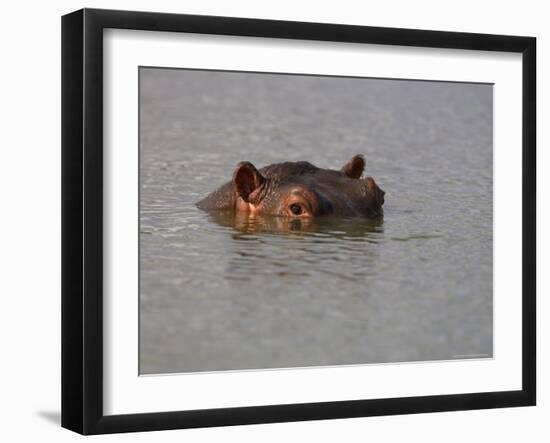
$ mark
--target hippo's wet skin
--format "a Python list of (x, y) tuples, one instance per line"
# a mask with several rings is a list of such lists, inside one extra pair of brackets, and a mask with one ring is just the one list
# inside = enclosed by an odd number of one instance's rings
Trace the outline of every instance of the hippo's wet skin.
[(232, 211), (216, 210), (207, 211), (209, 220), (224, 228), (231, 228), (234, 232), (234, 239), (246, 239), (249, 235), (266, 234), (280, 234), (301, 236), (311, 234), (322, 234), (325, 239), (329, 237), (333, 239), (358, 240), (362, 239), (366, 240), (371, 234), (384, 232), (382, 219), (354, 218), (331, 216), (301, 218), (297, 217), (278, 217), (258, 215), (252, 216), (246, 213), (236, 213)]
[(234, 172), (232, 180), (219, 188), (197, 203), (197, 207), (204, 210), (232, 210), (239, 214), (260, 215), (271, 215), (302, 219), (325, 215), (379, 219), (383, 216), (384, 191), (379, 188), (372, 177), (361, 178), (365, 165), (362, 155), (356, 155), (339, 170), (323, 169), (306, 162), (288, 162), (269, 165), (258, 170), (254, 165), (248, 162), (241, 162)]

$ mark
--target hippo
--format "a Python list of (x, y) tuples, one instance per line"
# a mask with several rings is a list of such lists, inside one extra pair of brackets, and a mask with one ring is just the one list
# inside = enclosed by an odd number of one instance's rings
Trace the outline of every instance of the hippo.
[(361, 178), (365, 167), (365, 161), (363, 155), (355, 155), (339, 170), (319, 168), (306, 161), (288, 162), (273, 164), (257, 169), (252, 163), (245, 161), (238, 164), (231, 180), (195, 204), (198, 208), (206, 211), (219, 210), (230, 210), (240, 214), (247, 214), (251, 216), (261, 216), (268, 215), (298, 219), (304, 219), (328, 215), (357, 218), (382, 219), (385, 192), (378, 186), (372, 177)]
[(384, 227), (381, 218), (374, 219), (353, 217), (353, 218), (333, 216), (313, 217), (302, 218), (298, 217), (279, 217), (255, 215), (250, 217), (248, 213), (243, 213), (221, 210), (208, 210), (207, 214), (210, 221), (222, 227), (229, 228), (233, 231), (233, 239), (238, 240), (242, 238), (247, 239), (249, 235), (267, 234), (303, 237), (313, 233), (317, 234), (321, 233), (325, 239), (328, 238), (348, 240), (368, 239), (371, 234), (384, 232)]

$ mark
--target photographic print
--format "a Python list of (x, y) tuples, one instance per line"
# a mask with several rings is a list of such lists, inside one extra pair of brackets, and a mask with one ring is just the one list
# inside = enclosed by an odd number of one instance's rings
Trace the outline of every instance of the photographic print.
[(536, 405), (536, 39), (531, 37), (131, 11), (83, 9), (62, 17), (62, 426), (82, 435), (527, 406)]
[(182, 69), (140, 66), (139, 75), (139, 371), (141, 375), (476, 359), (493, 357), (493, 84), (477, 83)]

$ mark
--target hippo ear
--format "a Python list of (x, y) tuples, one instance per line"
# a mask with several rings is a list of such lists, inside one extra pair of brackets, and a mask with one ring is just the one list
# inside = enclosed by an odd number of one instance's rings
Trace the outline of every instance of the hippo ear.
[(356, 155), (342, 167), (341, 170), (346, 176), (356, 179), (360, 178), (364, 170), (365, 166), (365, 161), (363, 155)]
[(249, 202), (251, 201), (251, 196), (253, 192), (261, 187), (265, 180), (265, 179), (251, 162), (240, 162), (238, 165), (233, 175), (232, 181), (234, 190), (244, 201)]

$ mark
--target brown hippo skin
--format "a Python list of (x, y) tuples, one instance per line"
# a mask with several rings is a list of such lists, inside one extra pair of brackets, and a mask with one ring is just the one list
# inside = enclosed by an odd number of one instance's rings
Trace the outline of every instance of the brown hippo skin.
[(270, 215), (294, 218), (306, 218), (327, 215), (380, 219), (383, 215), (384, 191), (379, 188), (372, 177), (361, 178), (365, 167), (365, 161), (362, 155), (356, 155), (339, 170), (323, 169), (304, 161), (273, 164), (259, 169), (249, 162), (242, 162), (237, 165), (231, 181), (222, 186), (197, 203), (197, 207), (204, 210), (230, 210), (251, 215)]

